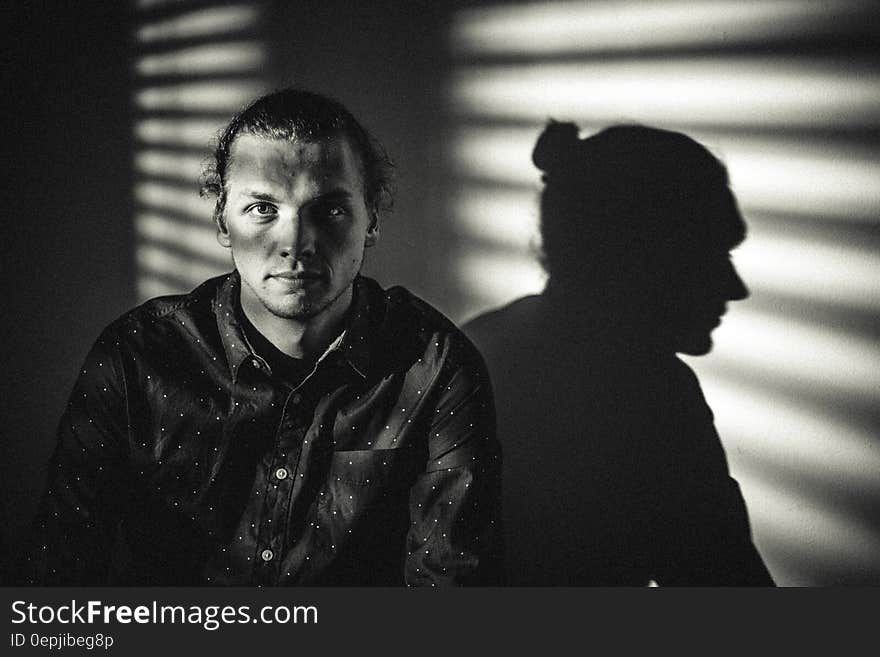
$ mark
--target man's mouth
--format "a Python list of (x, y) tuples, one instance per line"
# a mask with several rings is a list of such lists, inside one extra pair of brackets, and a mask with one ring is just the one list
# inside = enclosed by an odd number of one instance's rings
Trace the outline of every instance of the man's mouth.
[(283, 271), (270, 274), (270, 278), (275, 278), (292, 281), (307, 281), (319, 279), (323, 277), (321, 273), (317, 271), (310, 271)]
[(325, 278), (320, 272), (309, 270), (303, 271), (282, 271), (273, 273), (269, 275), (268, 280), (274, 280), (276, 286), (280, 286), (280, 289), (290, 291), (303, 291), (315, 288), (315, 286), (320, 285)]
[(726, 308), (720, 310), (713, 314), (712, 321), (714, 327), (718, 327), (722, 322), (723, 318), (726, 313)]

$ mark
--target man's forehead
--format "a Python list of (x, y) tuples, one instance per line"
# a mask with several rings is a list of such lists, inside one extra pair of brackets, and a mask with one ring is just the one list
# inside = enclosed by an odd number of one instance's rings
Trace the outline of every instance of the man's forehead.
[(341, 135), (318, 140), (290, 139), (273, 138), (249, 133), (244, 133), (235, 138), (230, 151), (229, 175), (234, 176), (236, 172), (259, 176), (266, 176), (273, 179), (298, 176), (305, 173), (320, 178), (339, 178), (350, 177), (354, 180), (359, 179), (357, 161), (347, 139)]

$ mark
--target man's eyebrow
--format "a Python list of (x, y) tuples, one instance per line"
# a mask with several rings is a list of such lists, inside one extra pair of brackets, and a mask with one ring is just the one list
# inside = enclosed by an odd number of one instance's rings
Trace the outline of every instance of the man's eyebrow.
[(335, 188), (333, 189), (322, 193), (313, 199), (313, 202), (321, 203), (321, 202), (344, 201), (349, 200), (352, 196), (352, 192), (344, 188)]
[(261, 190), (253, 189), (246, 189), (241, 192), (241, 195), (258, 200), (265, 201), (278, 202), (278, 198), (272, 194)]

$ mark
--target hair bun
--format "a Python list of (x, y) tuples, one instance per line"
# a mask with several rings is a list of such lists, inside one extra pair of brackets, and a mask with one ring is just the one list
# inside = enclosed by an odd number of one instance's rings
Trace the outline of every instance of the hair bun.
[(551, 120), (537, 140), (532, 155), (532, 159), (537, 168), (547, 173), (557, 171), (570, 165), (573, 161), (578, 152), (580, 143), (578, 126), (570, 122), (558, 122)]

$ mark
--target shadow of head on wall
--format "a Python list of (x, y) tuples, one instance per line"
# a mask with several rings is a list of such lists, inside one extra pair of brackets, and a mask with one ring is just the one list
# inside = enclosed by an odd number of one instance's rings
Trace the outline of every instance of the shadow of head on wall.
[(576, 311), (572, 319), (602, 325), (633, 340), (650, 342), (660, 349), (699, 354), (710, 350), (709, 334), (729, 301), (744, 298), (748, 293), (729, 260), (729, 251), (745, 237), (745, 226), (728, 185), (727, 169), (705, 148), (684, 134), (635, 125), (612, 126), (586, 139), (578, 139), (577, 127), (569, 123), (550, 123), (534, 148), (533, 161), (544, 173), (545, 186), (541, 200), (541, 227), (545, 265), (550, 275), (546, 296)]

